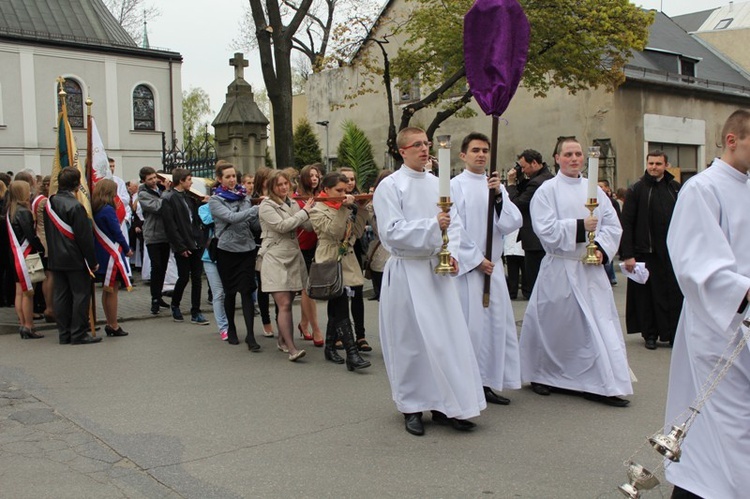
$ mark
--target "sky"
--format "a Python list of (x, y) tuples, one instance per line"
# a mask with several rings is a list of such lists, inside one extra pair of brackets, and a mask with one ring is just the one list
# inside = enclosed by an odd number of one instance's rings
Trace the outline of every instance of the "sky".
[[(228, 62), (234, 53), (233, 42), (240, 37), (240, 23), (247, 0), (212, 0), (197, 7), (195, 3), (182, 0), (150, 0), (149, 3), (158, 5), (161, 15), (147, 25), (151, 48), (164, 48), (178, 52), (183, 56), (182, 77), (182, 90), (200, 87), (209, 94), (211, 107), (214, 115), (218, 112), (225, 99), (226, 89), (233, 79), (234, 71)], [(674, 16), (727, 5), (730, 0), (637, 0), (633, 3), (649, 9), (663, 9), (667, 15)], [(245, 78), (256, 90), (264, 88), (258, 55), (245, 53), (245, 58), (250, 61), (250, 66), (245, 69)]]

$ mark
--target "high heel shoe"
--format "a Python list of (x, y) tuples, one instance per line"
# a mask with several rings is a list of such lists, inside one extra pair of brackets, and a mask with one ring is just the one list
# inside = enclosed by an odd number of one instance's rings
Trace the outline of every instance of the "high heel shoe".
[(309, 341), (313, 340), (313, 336), (308, 332), (301, 327), (301, 324), (298, 324), (298, 329), (300, 333), (300, 337), (304, 340)]
[(34, 329), (30, 329), (25, 327), (19, 327), (19, 333), (22, 339), (39, 339), (44, 338), (44, 335), (37, 333)]
[(323, 347), (325, 343), (325, 341), (324, 339), (316, 340), (313, 338), (313, 343), (315, 347)]

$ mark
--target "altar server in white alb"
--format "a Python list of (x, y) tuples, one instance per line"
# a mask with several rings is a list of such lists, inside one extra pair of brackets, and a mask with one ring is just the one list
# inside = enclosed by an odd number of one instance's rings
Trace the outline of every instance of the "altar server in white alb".
[[(462, 307), (481, 374), (485, 398), (488, 403), (508, 405), (511, 401), (493, 390), (519, 389), (521, 385), (518, 339), (513, 311), (502, 265), (503, 237), (520, 228), (522, 224), (522, 214), (510, 200), (497, 175), (488, 178), (485, 170), (490, 156), (490, 142), (488, 137), (480, 133), (471, 133), (462, 140), (460, 157), (466, 167), (463, 172), (451, 180), (451, 198), (463, 227), (460, 237), (460, 247), (455, 255), (459, 263), (459, 271), (457, 281)], [(488, 224), (488, 205), (490, 190), (493, 194), (492, 259), (485, 258)], [(484, 283), (486, 274), (491, 276), (489, 307), (483, 307)]]
[(391, 255), (385, 266), (380, 298), (379, 318), (382, 350), (394, 400), (399, 411), (404, 414), (407, 433), (423, 435), (422, 411), (431, 410), (433, 423), (451, 426), (460, 431), (470, 430), (476, 425), (466, 419), (476, 417), (486, 406), (479, 370), (466, 323), (463, 318), (455, 277), (434, 274), (443, 237), (440, 230), (447, 227), (453, 244), (458, 243), (459, 224), (453, 213), (442, 213), (437, 206), (439, 198), (438, 179), (424, 170), (429, 158), (430, 144), (423, 129), (407, 128), (398, 133), (397, 145), (405, 164), (396, 172), (383, 180), (376, 189), (373, 202), (381, 243)]
[(531, 202), (531, 212), (534, 231), (538, 236), (546, 253), (541, 266), (539, 276), (524, 317), (520, 343), (522, 374), (523, 381), (532, 383), (532, 388), (538, 395), (549, 395), (551, 390), (562, 389), (579, 392), (587, 399), (618, 407), (625, 407), (630, 402), (620, 396), (633, 393), (624, 341), (610, 283), (603, 266), (582, 263), (582, 257), (586, 254), (587, 232), (595, 231), (596, 254), (601, 264), (606, 262), (616, 254), (622, 230), (612, 204), (602, 189), (596, 188), (598, 205), (592, 217), (586, 207), (588, 181), (580, 175), (585, 160), (581, 146), (575, 139), (564, 139), (557, 145), (555, 158), (560, 167), (558, 175), (541, 185)]
[[(690, 406), (694, 406), (705, 382), (723, 352), (731, 352), (740, 338), (734, 335), (743, 317), (747, 315), (750, 296), (750, 184), (748, 177), (750, 166), (750, 110), (738, 110), (729, 117), (723, 128), (723, 153), (710, 167), (685, 183), (677, 202), (668, 233), (667, 243), (675, 274), (685, 299), (678, 326), (672, 353), (666, 416), (667, 425), (684, 423)], [(673, 498), (746, 498), (750, 490), (750, 351), (746, 345), (697, 416), (683, 440), (681, 460), (666, 467), (666, 478), (675, 485)]]

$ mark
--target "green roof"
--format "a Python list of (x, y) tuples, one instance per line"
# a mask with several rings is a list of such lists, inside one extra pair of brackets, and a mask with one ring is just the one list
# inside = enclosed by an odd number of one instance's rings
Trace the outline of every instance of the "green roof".
[(139, 48), (137, 44), (118, 22), (101, 0), (0, 0), (0, 39), (10, 39), (27, 42), (54, 45), (74, 46), (98, 50), (114, 50), (158, 57), (166, 52)]

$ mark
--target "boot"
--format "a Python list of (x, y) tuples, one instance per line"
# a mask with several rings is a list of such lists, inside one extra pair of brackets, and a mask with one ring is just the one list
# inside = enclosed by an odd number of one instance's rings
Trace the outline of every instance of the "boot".
[(364, 359), (359, 355), (357, 346), (354, 337), (350, 321), (348, 320), (343, 321), (337, 325), (337, 332), (344, 345), (346, 352), (346, 368), (350, 371), (366, 368), (371, 366), (370, 362)]
[(337, 364), (342, 364), (346, 361), (337, 353), (335, 346), (337, 335), (336, 330), (330, 322), (327, 325), (326, 332), (324, 352), (324, 356), (326, 360), (330, 361)]

